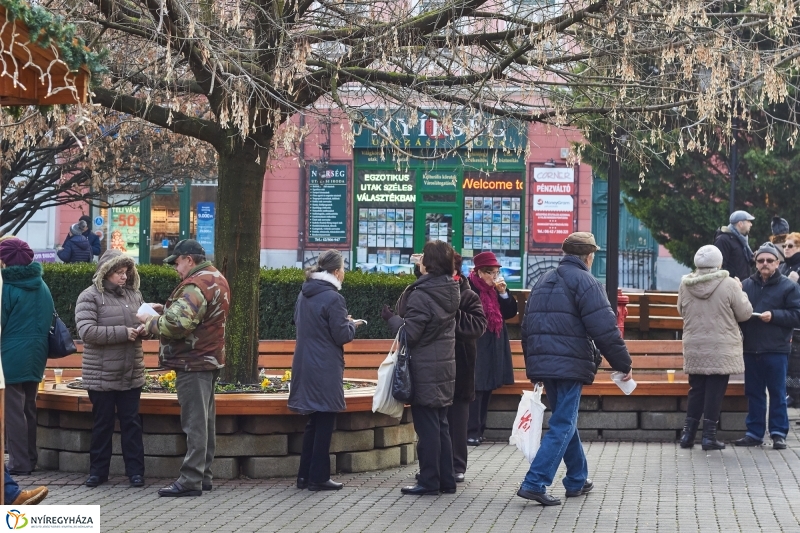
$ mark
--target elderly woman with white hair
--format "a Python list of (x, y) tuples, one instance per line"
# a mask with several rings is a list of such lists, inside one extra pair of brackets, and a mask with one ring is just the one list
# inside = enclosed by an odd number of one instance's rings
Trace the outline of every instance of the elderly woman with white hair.
[(690, 387), (688, 395), (687, 414), (680, 443), (681, 448), (692, 448), (701, 418), (703, 421), (702, 450), (724, 449), (725, 445), (716, 440), (717, 423), (730, 375), (744, 373), (743, 346), (739, 323), (750, 319), (753, 309), (739, 280), (730, 277), (728, 271), (720, 269), (724, 258), (717, 246), (705, 245), (698, 250), (694, 258), (696, 270), (682, 278), (678, 298), (678, 310), (684, 321), (683, 338), (684, 371), (688, 374)]

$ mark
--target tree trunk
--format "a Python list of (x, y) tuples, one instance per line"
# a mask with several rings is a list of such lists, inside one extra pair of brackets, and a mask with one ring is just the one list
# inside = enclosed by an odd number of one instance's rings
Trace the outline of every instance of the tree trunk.
[(226, 365), (222, 372), (222, 380), (231, 383), (251, 384), (257, 382), (259, 284), (262, 194), (267, 155), (262, 152), (260, 162), (256, 162), (259, 154), (255, 150), (237, 143), (226, 153), (219, 153), (219, 164), (216, 221), (215, 250), (215, 264), (229, 282), (231, 291), (230, 311), (226, 326)]

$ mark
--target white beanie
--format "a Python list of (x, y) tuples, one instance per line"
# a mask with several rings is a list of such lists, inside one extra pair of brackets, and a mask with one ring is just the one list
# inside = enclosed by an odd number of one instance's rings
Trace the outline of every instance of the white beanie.
[(694, 263), (697, 268), (720, 268), (723, 261), (723, 257), (721, 252), (715, 245), (703, 245), (696, 253), (694, 257)]

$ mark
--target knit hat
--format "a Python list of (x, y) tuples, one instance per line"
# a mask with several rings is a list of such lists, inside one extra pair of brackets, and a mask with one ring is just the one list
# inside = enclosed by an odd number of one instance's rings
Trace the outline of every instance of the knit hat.
[(696, 253), (694, 257), (694, 263), (697, 268), (717, 268), (721, 267), (723, 260), (722, 252), (714, 245), (703, 245)]
[(778, 216), (774, 216), (771, 223), (771, 229), (773, 235), (779, 235), (788, 234), (790, 230), (788, 222), (785, 219)]
[(765, 253), (773, 255), (779, 262), (782, 258), (782, 254), (778, 250), (771, 242), (766, 242), (759, 247), (754, 256), (757, 259), (760, 255)]
[(75, 236), (81, 235), (89, 228), (84, 221), (80, 221), (74, 224), (70, 228), (70, 233)]
[(32, 263), (35, 254), (26, 242), (17, 238), (12, 238), (0, 241), (0, 260), (7, 266), (26, 266)]
[(487, 251), (486, 252), (482, 252), (474, 256), (473, 260), (474, 268), (476, 271), (482, 268), (486, 268), (495, 267), (499, 268), (501, 266), (498, 261), (494, 253)]
[(574, 232), (567, 237), (562, 244), (562, 249), (565, 253), (573, 255), (588, 255), (600, 249), (597, 245), (593, 234), (589, 232)]
[(729, 218), (729, 224), (735, 224), (742, 221), (751, 221), (756, 219), (752, 215), (745, 211), (741, 210), (737, 210), (732, 213)]

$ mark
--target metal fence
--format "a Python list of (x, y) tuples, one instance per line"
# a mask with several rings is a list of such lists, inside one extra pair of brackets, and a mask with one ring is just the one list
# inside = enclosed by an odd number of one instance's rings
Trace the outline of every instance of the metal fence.
[(655, 250), (651, 249), (632, 249), (630, 250), (620, 250), (619, 255), (619, 287), (624, 289), (627, 288), (647, 290), (656, 290), (656, 266), (657, 254)]

